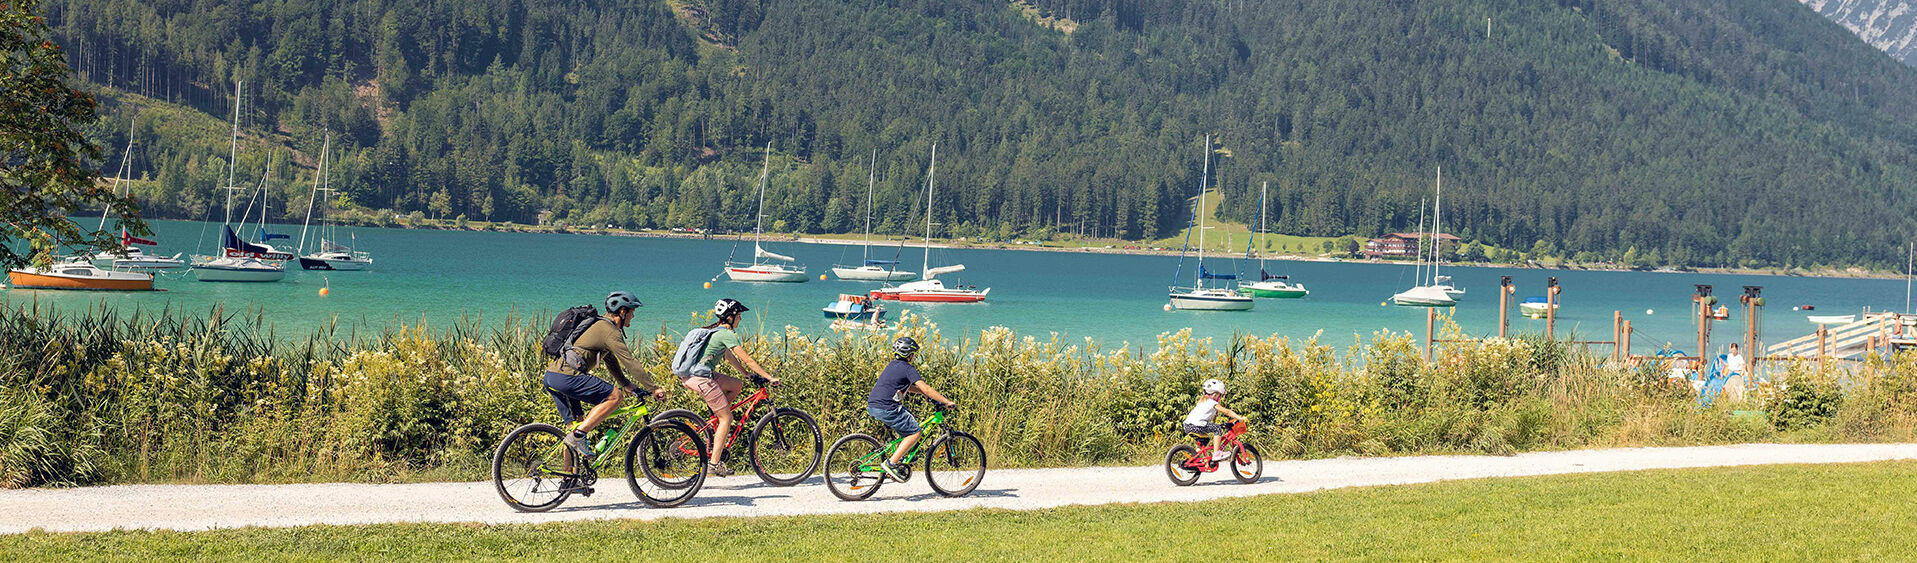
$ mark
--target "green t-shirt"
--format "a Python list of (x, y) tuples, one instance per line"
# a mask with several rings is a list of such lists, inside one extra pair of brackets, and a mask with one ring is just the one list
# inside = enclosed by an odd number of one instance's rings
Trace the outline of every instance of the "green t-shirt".
[(742, 345), (741, 337), (733, 330), (722, 326), (715, 329), (709, 338), (705, 350), (698, 363), (715, 371), (720, 367), (721, 359), (727, 350)]

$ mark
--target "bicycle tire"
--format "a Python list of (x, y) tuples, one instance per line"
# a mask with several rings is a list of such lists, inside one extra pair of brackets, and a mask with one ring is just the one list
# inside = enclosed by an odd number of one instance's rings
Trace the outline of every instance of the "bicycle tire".
[[(1261, 478), (1263, 461), (1260, 453), (1255, 446), (1249, 443), (1242, 443), (1242, 450), (1232, 458), (1231, 462), (1233, 475), (1240, 483), (1253, 484)], [(1251, 469), (1249, 473), (1242, 471), (1241, 467), (1249, 463)]]
[(884, 482), (883, 471), (857, 472), (857, 466), (870, 456), (882, 455), (883, 447), (877, 439), (867, 434), (855, 433), (840, 438), (828, 450), (824, 459), (823, 476), (830, 492), (844, 501), (856, 501), (870, 498)]
[[(707, 475), (707, 448), (695, 429), (675, 419), (651, 422), (628, 442), (625, 463), (626, 476), (629, 487), (640, 500), (653, 507), (666, 508), (679, 506), (693, 498), (702, 487)], [(682, 446), (689, 443), (692, 451), (686, 451)]]
[(1200, 472), (1182, 466), (1197, 453), (1197, 449), (1189, 444), (1180, 444), (1171, 448), (1167, 454), (1165, 464), (1167, 475), (1173, 483), (1179, 486), (1189, 486), (1195, 484), (1199, 478)]
[[(820, 428), (811, 415), (799, 409), (782, 407), (757, 422), (749, 435), (749, 453), (753, 469), (764, 482), (776, 486), (791, 486), (799, 484), (817, 471), (824, 449)], [(766, 458), (773, 457), (770, 453), (784, 450), (806, 457), (802, 462), (798, 458), (776, 460), (774, 470), (790, 468), (803, 468), (794, 474), (776, 474), (767, 468)]]
[[(509, 432), (496, 447), (491, 464), (491, 477), (497, 492), (510, 508), (522, 512), (543, 512), (561, 505), (573, 491), (565, 486), (566, 476), (549, 472), (543, 465), (550, 463), (575, 463), (575, 454), (563, 445), (564, 431), (550, 424), (530, 423), (519, 427)], [(511, 478), (505, 473), (509, 468), (513, 471)], [(542, 492), (549, 494), (550, 498), (537, 495)], [(548, 459), (555, 454), (563, 459)], [(516, 495), (514, 490), (525, 489)]]
[[(987, 455), (980, 441), (975, 437), (963, 432), (955, 431), (934, 442), (926, 457), (926, 480), (935, 491), (946, 497), (958, 497), (966, 495), (975, 490), (982, 481), (987, 469)], [(954, 479), (958, 480), (956, 487), (941, 486), (941, 479), (949, 483)], [(946, 477), (938, 477), (941, 472), (946, 473)], [(976, 468), (972, 467), (975, 460)]]

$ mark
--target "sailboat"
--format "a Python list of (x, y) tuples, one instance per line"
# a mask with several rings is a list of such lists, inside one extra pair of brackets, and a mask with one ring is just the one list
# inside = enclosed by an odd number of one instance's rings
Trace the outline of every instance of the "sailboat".
[[(1259, 281), (1240, 284), (1239, 291), (1253, 297), (1272, 298), (1300, 298), (1308, 295), (1308, 290), (1301, 284), (1291, 284), (1287, 275), (1272, 275), (1266, 270), (1264, 255), (1259, 253)], [(1259, 229), (1256, 234), (1261, 235), (1265, 233), (1268, 182), (1261, 185), (1260, 222)], [(1248, 255), (1259, 237), (1254, 236), (1248, 246)]]
[(726, 262), (726, 273), (732, 281), (749, 282), (804, 282), (808, 280), (805, 269), (796, 263), (794, 258), (764, 250), (762, 243), (763, 209), (764, 197), (769, 176), (769, 160), (771, 143), (767, 143), (765, 159), (759, 184), (759, 200), (755, 223), (754, 258), (751, 263)]
[[(350, 246), (337, 244), (337, 227), (326, 223), (326, 207), (321, 207), (322, 227), (316, 252), (301, 255), (298, 261), (304, 270), (362, 271), (373, 263), (367, 252), (356, 251)], [(302, 228), (300, 240), (297, 246), (299, 251), (305, 252), (307, 236), (316, 200), (324, 198), (330, 207), (334, 190), (330, 188), (328, 161), (330, 153), (330, 133), (323, 144), (323, 149), (307, 214), (306, 223)], [(328, 195), (321, 196), (322, 191)]]
[(907, 302), (969, 303), (984, 301), (989, 293), (990, 287), (983, 290), (960, 287), (947, 287), (942, 280), (934, 279), (937, 275), (964, 271), (965, 265), (957, 264), (934, 268), (929, 266), (933, 194), (935, 189), (936, 147), (935, 143), (932, 147), (931, 164), (928, 170), (928, 188), (926, 194), (926, 226), (924, 257), (922, 264), (923, 279), (904, 283), (896, 286), (886, 286), (868, 293), (871, 298)]
[[(88, 260), (96, 267), (108, 270), (134, 270), (143, 271), (172, 269), (185, 266), (186, 262), (177, 253), (171, 257), (148, 255), (136, 245), (158, 245), (157, 241), (133, 236), (122, 226), (120, 247), (113, 251), (94, 254)], [(116, 172), (111, 189), (115, 194), (119, 193), (119, 185), (130, 175), (131, 155), (136, 119), (130, 120), (128, 142), (120, 168)], [(109, 205), (102, 213), (100, 223), (96, 230), (103, 230), (112, 210)]]
[[(264, 256), (273, 249), (243, 242), (232, 227), (232, 204), (233, 192), (245, 189), (235, 185), (238, 122), (240, 107), (240, 84), (236, 83), (234, 122), (229, 159), (229, 176), (225, 209), (225, 221), (223, 225), (222, 252), (220, 256), (202, 257), (191, 266), (197, 280), (213, 282), (275, 282), (284, 278), (285, 273), (281, 263), (268, 261)], [(282, 260), (292, 257), (285, 254)]]
[(832, 268), (833, 273), (838, 279), (857, 281), (909, 281), (918, 278), (918, 272), (899, 270), (897, 260), (887, 260), (873, 259), (869, 256), (873, 198), (873, 186), (875, 181), (876, 151), (875, 149), (869, 168), (865, 237), (861, 257), (862, 263), (857, 266), (836, 266)]
[[(1425, 284), (1424, 274), (1421, 270), (1417, 276), (1419, 285), (1391, 296), (1391, 300), (1395, 305), (1410, 306), (1446, 307), (1457, 305), (1456, 297), (1451, 294), (1452, 287), (1448, 283), (1448, 277), (1441, 278), (1437, 273), (1437, 233), (1441, 233), (1439, 212), (1441, 199), (1441, 167), (1438, 173), (1437, 197), (1434, 203), (1432, 237), (1435, 241), (1430, 251), (1433, 260), (1430, 269), (1432, 280), (1431, 284)], [(1419, 244), (1419, 259), (1421, 267), (1426, 251), (1424, 245)], [(1422, 236), (1422, 224), (1419, 229)]]
[(1197, 255), (1197, 272), (1193, 287), (1169, 287), (1170, 308), (1182, 310), (1239, 311), (1251, 310), (1254, 306), (1253, 298), (1228, 288), (1209, 286), (1205, 280), (1235, 280), (1237, 275), (1208, 272), (1204, 267), (1204, 254), (1206, 225), (1204, 207), (1206, 189), (1209, 183), (1209, 158), (1212, 150), (1209, 136), (1205, 136), (1204, 161), (1199, 195), (1194, 204), (1193, 214), (1196, 218), (1199, 241)]

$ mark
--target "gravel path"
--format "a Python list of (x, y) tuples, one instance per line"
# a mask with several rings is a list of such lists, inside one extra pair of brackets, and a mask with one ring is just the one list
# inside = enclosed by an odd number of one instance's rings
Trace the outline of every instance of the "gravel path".
[(951, 510), (984, 507), (1021, 510), (1063, 506), (1133, 502), (1178, 502), (1351, 487), (1421, 483), (1461, 479), (1740, 465), (1859, 462), (1917, 458), (1917, 444), (1807, 445), (1752, 444), (1731, 446), (1589, 450), (1522, 454), (1508, 457), (1442, 456), (1267, 462), (1261, 482), (1240, 486), (1224, 471), (1204, 475), (1196, 487), (1175, 487), (1160, 466), (992, 470), (974, 494), (957, 500), (936, 496), (916, 474), (912, 483), (887, 483), (871, 501), (839, 502), (816, 478), (792, 488), (767, 487), (749, 473), (712, 481), (687, 505), (673, 509), (650, 509), (632, 497), (622, 479), (602, 480), (593, 498), (574, 497), (550, 513), (524, 514), (509, 510), (488, 483), (232, 485), (144, 485), (0, 491), (0, 533), (20, 533), (37, 528), (52, 531), (94, 531), (118, 529), (198, 530), (252, 526), (278, 527), (320, 524), (364, 524), (402, 522), (536, 523), (568, 520), (732, 517)]

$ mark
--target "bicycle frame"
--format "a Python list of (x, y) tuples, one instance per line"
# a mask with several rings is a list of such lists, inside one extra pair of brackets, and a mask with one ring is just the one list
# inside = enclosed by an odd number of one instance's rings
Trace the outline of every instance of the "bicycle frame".
[[(595, 456), (588, 464), (593, 470), (601, 469), (618, 456), (603, 455), (618, 445), (631, 429), (645, 427), (649, 408), (644, 402), (623, 406), (609, 415), (605, 420), (614, 424), (602, 425), (605, 429), (593, 444)], [(555, 446), (552, 454), (552, 459), (563, 460), (566, 453), (566, 447), (563, 443)], [(577, 430), (582, 421), (575, 421), (566, 427), (567, 432)], [(562, 471), (551, 471), (555, 474), (577, 477), (577, 470), (572, 472)]]
[[(734, 420), (725, 444), (721, 447), (715, 447), (715, 451), (727, 450), (735, 444), (738, 436), (745, 434), (745, 431), (761, 403), (765, 404), (768, 412), (777, 412), (769, 388), (761, 386), (754, 392), (740, 399), (730, 406)], [(709, 433), (717, 429), (718, 415), (708, 415), (704, 425), (697, 430)]]
[[(946, 413), (942, 410), (935, 410), (931, 417), (921, 424), (920, 440), (913, 447), (900, 461), (900, 465), (910, 465), (916, 462), (928, 443), (935, 442), (950, 431), (943, 426), (946, 421)], [(878, 464), (882, 460), (887, 459), (898, 450), (905, 437), (899, 436), (886, 443), (884, 447), (870, 455), (860, 459), (857, 467), (858, 471), (882, 471)], [(934, 429), (939, 431), (935, 438)]]
[(1248, 426), (1244, 423), (1240, 422), (1234, 424), (1230, 431), (1214, 438), (1211, 443), (1201, 447), (1187, 460), (1183, 464), (1186, 468), (1204, 472), (1216, 471), (1220, 466), (1220, 462), (1211, 460), (1212, 453), (1228, 446), (1235, 456), (1240, 455), (1242, 451), (1242, 436), (1248, 432)]

